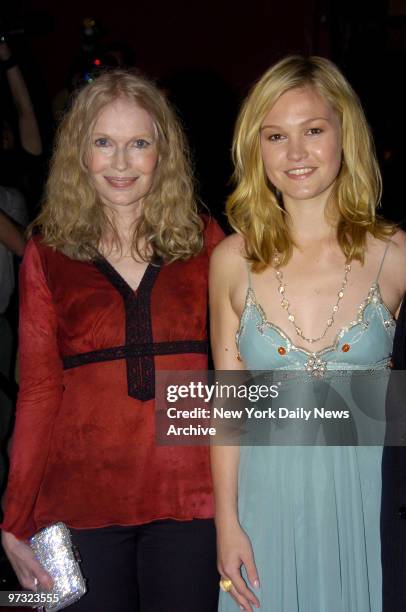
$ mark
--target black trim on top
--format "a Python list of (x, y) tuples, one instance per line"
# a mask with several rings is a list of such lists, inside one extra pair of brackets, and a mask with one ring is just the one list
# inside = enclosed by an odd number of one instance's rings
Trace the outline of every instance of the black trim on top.
[[(142, 346), (146, 349), (154, 344), (152, 330), (151, 309), (150, 309), (152, 289), (158, 277), (162, 263), (160, 260), (157, 264), (150, 263), (146, 269), (137, 290), (134, 291), (112, 265), (104, 257), (93, 262), (96, 267), (119, 292), (123, 299), (125, 310), (125, 324), (126, 328), (125, 343), (127, 347)], [(128, 394), (133, 398), (145, 401), (153, 398), (155, 394), (154, 350), (147, 350), (142, 354), (125, 356), (127, 369)]]
[(181, 354), (196, 353), (207, 354), (208, 348), (208, 342), (204, 340), (193, 340), (183, 341), (177, 341), (159, 342), (147, 345), (143, 344), (139, 345), (126, 345), (97, 350), (89, 352), (72, 355), (67, 355), (62, 358), (64, 369), (70, 369), (91, 363), (101, 362), (138, 357), (142, 357), (146, 355), (160, 355)]

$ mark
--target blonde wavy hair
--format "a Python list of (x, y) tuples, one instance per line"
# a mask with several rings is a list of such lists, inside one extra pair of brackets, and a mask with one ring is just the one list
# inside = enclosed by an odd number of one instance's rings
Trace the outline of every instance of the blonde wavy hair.
[(146, 261), (152, 260), (158, 257), (170, 262), (179, 259), (187, 259), (199, 252), (203, 244), (202, 229), (204, 224), (198, 214), (187, 144), (175, 114), (162, 94), (150, 81), (132, 72), (123, 70), (114, 70), (103, 74), (80, 90), (62, 121), (58, 130), (41, 212), (32, 225), (31, 230), (40, 232), (46, 244), (61, 251), (71, 258), (84, 261), (91, 260), (98, 256), (106, 237), (111, 247), (122, 248), (113, 217), (109, 216), (89, 176), (85, 162), (89, 154), (92, 134), (95, 123), (102, 110), (109, 104), (120, 98), (127, 98), (148, 112), (152, 118), (157, 134), (159, 159), (150, 191), (144, 198), (141, 212), (134, 229), (131, 249), (134, 256)]
[(334, 209), (337, 220), (337, 240), (348, 261), (356, 259), (363, 263), (367, 233), (383, 240), (394, 233), (394, 226), (375, 215), (381, 196), (381, 176), (370, 131), (358, 97), (338, 68), (330, 61), (321, 57), (288, 56), (270, 68), (253, 87), (242, 106), (237, 122), (233, 142), (234, 180), (236, 187), (228, 199), (226, 208), (229, 221), (234, 230), (244, 237), (247, 257), (254, 271), (259, 272), (272, 263), (275, 252), (279, 252), (282, 266), (290, 260), (294, 244), (289, 231), (289, 218), (283, 206), (282, 198), (267, 177), (261, 155), (260, 144), (260, 128), (265, 117), (280, 96), (289, 90), (310, 85), (328, 102), (338, 115), (341, 123), (342, 139), (342, 165), (329, 201), (328, 210)]

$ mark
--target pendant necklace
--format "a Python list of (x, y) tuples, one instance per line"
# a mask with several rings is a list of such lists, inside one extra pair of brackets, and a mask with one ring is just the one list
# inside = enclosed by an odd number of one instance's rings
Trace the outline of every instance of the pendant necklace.
[(280, 259), (278, 255), (276, 255), (273, 260), (276, 277), (278, 281), (278, 291), (281, 297), (281, 306), (287, 313), (288, 319), (293, 325), (298, 336), (308, 343), (311, 344), (315, 343), (324, 338), (328, 331), (332, 326), (334, 322), (335, 316), (339, 309), (340, 302), (344, 295), (344, 293), (347, 283), (348, 275), (351, 270), (351, 264), (346, 263), (344, 269), (345, 273), (341, 287), (337, 294), (337, 300), (332, 309), (330, 316), (327, 321), (325, 329), (319, 336), (314, 338), (306, 337), (303, 333), (301, 329), (297, 324), (295, 315), (290, 311), (290, 304), (287, 298), (286, 291), (286, 286), (283, 281), (283, 274), (279, 267)]

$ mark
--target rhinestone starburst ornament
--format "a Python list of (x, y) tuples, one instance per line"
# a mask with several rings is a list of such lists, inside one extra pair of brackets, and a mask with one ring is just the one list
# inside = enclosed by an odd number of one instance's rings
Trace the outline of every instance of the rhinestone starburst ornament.
[(322, 377), (327, 369), (327, 362), (323, 360), (315, 355), (308, 359), (304, 366), (307, 373), (315, 377)]

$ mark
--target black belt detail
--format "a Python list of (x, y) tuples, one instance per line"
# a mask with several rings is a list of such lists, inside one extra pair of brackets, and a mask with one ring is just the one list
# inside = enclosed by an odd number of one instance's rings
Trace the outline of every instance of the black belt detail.
[(102, 362), (148, 356), (196, 353), (207, 354), (208, 348), (208, 344), (206, 340), (186, 341), (161, 342), (145, 345), (135, 345), (114, 347), (106, 349), (102, 349), (89, 352), (65, 356), (62, 358), (64, 370), (70, 369), (91, 363)]

